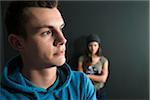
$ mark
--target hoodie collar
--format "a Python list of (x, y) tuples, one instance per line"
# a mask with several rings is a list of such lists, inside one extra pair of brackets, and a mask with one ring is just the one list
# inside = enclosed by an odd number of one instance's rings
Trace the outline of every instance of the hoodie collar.
[[(47, 92), (47, 90), (45, 89), (37, 87), (33, 84), (21, 74), (20, 69), (22, 68), (19, 66), (20, 64), (21, 61), (22, 63), (21, 56), (17, 56), (15, 57), (11, 60), (8, 63), (4, 68), (3, 74), (2, 77), (2, 81), (1, 81), (3, 85), (9, 88), (12, 88), (14, 90), (18, 90), (22, 92), (31, 93), (32, 91), (32, 93), (36, 91), (37, 92)], [(57, 92), (61, 90), (63, 88), (68, 86), (70, 82), (71, 78), (71, 70), (68, 64), (65, 63), (64, 65), (60, 66), (57, 68), (58, 74), (57, 80), (55, 81), (54, 85), (51, 86), (48, 90), (49, 91), (56, 92), (57, 90)], [(59, 81), (60, 80), (62, 81)]]

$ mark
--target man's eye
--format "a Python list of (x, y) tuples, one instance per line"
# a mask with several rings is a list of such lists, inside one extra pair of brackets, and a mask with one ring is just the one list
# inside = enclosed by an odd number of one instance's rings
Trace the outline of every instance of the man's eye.
[(42, 35), (45, 36), (50, 35), (52, 33), (49, 29), (49, 31), (43, 32)]
[(62, 33), (64, 30), (64, 28), (61, 28)]

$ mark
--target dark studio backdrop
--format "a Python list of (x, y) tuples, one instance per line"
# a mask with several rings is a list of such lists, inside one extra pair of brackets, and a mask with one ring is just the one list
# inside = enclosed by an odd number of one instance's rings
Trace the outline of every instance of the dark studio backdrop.
[[(99, 35), (102, 41), (102, 45), (103, 55), (109, 59), (109, 72), (110, 70), (109, 76), (106, 87), (107, 93), (107, 99), (110, 100), (148, 100), (149, 96), (149, 2), (147, 1), (61, 1), (60, 4), (61, 5), (60, 9), (64, 18), (66, 25), (64, 31), (65, 36), (68, 40), (67, 47), (67, 61), (71, 66), (72, 70), (76, 70), (77, 66), (77, 60), (80, 55), (84, 53), (85, 43), (85, 37), (89, 34), (93, 33)], [(10, 48), (7, 41), (6, 34), (1, 34), (1, 44), (2, 48), (1, 51), (2, 57), (1, 62), (2, 60), (2, 67), (10, 57), (16, 54), (16, 52)], [(1, 2), (2, 10), (2, 18), (4, 14), (7, 2)], [(5, 28), (2, 24), (3, 33), (6, 33)]]

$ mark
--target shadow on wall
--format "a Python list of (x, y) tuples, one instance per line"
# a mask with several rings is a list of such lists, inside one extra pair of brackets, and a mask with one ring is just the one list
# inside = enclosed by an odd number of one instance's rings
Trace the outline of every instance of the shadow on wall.
[(68, 62), (69, 65), (71, 66), (72, 70), (77, 70), (78, 62), (78, 58), (82, 55), (84, 54), (86, 46), (86, 36), (82, 36), (74, 40), (73, 45), (73, 54), (71, 58)]
[(2, 1), (0, 2), (1, 4), (1, 23), (2, 25), (1, 26), (2, 30), (1, 28), (2, 34), (0, 35), (2, 35), (1, 39), (2, 43), (2, 49), (1, 49), (3, 53), (1, 54), (4, 55), (0, 57), (2, 57), (2, 61), (1, 59), (2, 63), (1, 65), (3, 65), (1, 67), (2, 71), (5, 65), (10, 59), (18, 54), (18, 52), (11, 47), (8, 41), (7, 33), (5, 23), (5, 14), (8, 6), (11, 1)]

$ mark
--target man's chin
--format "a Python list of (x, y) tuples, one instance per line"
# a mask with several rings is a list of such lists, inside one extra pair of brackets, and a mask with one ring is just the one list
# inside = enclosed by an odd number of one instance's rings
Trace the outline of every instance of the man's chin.
[(58, 61), (57, 60), (56, 66), (62, 66), (66, 61), (65, 57), (64, 59), (62, 59)]

